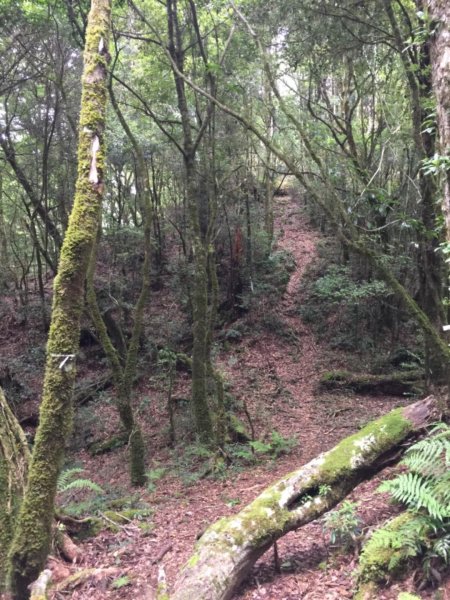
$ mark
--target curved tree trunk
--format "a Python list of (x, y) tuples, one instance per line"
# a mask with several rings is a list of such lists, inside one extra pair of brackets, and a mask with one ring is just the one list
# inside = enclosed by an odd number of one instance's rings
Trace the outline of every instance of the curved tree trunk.
[(0, 596), (5, 589), (6, 583), (6, 575), (7, 557), (13, 534), (15, 520), (25, 489), (29, 460), (29, 452), (27, 442), (21, 427), (11, 410), (0, 387)]
[(136, 189), (144, 223), (144, 261), (142, 267), (142, 279), (141, 290), (134, 309), (134, 321), (130, 343), (116, 344), (108, 329), (107, 323), (99, 308), (94, 286), (94, 278), (96, 247), (94, 247), (87, 275), (87, 300), (92, 320), (97, 331), (101, 344), (110, 364), (117, 393), (117, 399), (116, 404), (122, 424), (128, 437), (130, 465), (130, 476), (131, 484), (135, 486), (142, 486), (146, 483), (145, 464), (145, 448), (142, 433), (134, 413), (131, 398), (133, 383), (136, 373), (140, 338), (143, 330), (143, 314), (150, 290), (151, 234), (152, 218), (151, 201), (148, 175), (143, 150), (130, 128), (119, 107), (110, 80), (109, 85), (109, 93), (112, 106), (134, 150), (136, 165)]
[(30, 466), (28, 483), (18, 518), (10, 555), (10, 587), (15, 600), (23, 600), (29, 597), (29, 584), (36, 579), (45, 563), (50, 547), (57, 479), (63, 460), (64, 448), (72, 426), (72, 392), (75, 375), (75, 359), (79, 344), (80, 317), (84, 301), (84, 282), (91, 253), (99, 225), (101, 203), (103, 194), (105, 153), (104, 134), (107, 93), (106, 86), (110, 24), (110, 0), (93, 0), (89, 17), (84, 58), (78, 153), (78, 176), (74, 204), (62, 247), (57, 277), (54, 282), (54, 294), (51, 323), (48, 341), (43, 393), (39, 424)]
[(280, 537), (316, 519), (332, 508), (352, 491), (356, 485), (382, 468), (397, 453), (399, 444), (412, 433), (423, 427), (428, 421), (436, 406), (434, 398), (430, 397), (402, 409), (397, 409), (369, 424), (359, 432), (343, 440), (331, 450), (320, 455), (298, 470), (289, 474), (267, 489), (237, 515), (219, 520), (207, 529), (198, 542), (194, 553), (185, 566), (176, 582), (172, 600), (226, 600), (231, 598), (257, 559)]

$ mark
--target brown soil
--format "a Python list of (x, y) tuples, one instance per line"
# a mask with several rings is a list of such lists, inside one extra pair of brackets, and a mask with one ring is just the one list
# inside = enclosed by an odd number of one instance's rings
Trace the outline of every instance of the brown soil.
[[(273, 329), (266, 327), (244, 336), (219, 355), (217, 361), (225, 375), (234, 396), (245, 403), (258, 439), (268, 440), (273, 430), (296, 442), (294, 449), (276, 460), (267, 458), (239, 471), (232, 471), (219, 478), (203, 478), (186, 485), (172, 469), (155, 483), (155, 491), (138, 491), (139, 500), (146, 503), (154, 510), (151, 533), (144, 533), (134, 521), (124, 525), (117, 534), (106, 530), (93, 539), (81, 543), (82, 557), (78, 564), (70, 566), (70, 572), (91, 568), (101, 569), (94, 576), (55, 594), (54, 598), (102, 600), (107, 598), (124, 600), (153, 598), (158, 578), (165, 577), (170, 587), (181, 567), (190, 556), (197, 536), (216, 519), (236, 512), (281, 475), (297, 468), (357, 429), (363, 423), (404, 403), (403, 399), (388, 397), (373, 398), (315, 393), (323, 362), (324, 350), (298, 315), (299, 285), (306, 268), (315, 257), (319, 235), (308, 223), (297, 202), (285, 197), (277, 200), (276, 228), (279, 247), (289, 251), (294, 257), (296, 266), (281, 302), (275, 307), (260, 301), (251, 318), (256, 323), (263, 317), (270, 317), (275, 325)], [(354, 551), (344, 553), (331, 546), (320, 520), (287, 535), (277, 543), (282, 573), (276, 573), (272, 549), (257, 562), (251, 575), (234, 598), (242, 600), (315, 600), (351, 598), (354, 590), (353, 570), (357, 561)], [(151, 453), (150, 468), (174, 464), (181, 451), (178, 445), (174, 450), (168, 447), (165, 383), (149, 377), (140, 382), (136, 395), (148, 447)], [(128, 487), (126, 448), (92, 459), (86, 451), (78, 451), (75, 460), (84, 466), (84, 474), (106, 488), (114, 487), (119, 497), (137, 493)], [(358, 512), (364, 524), (364, 532), (395, 512), (385, 497), (375, 492), (380, 479), (376, 478), (359, 486), (349, 498), (359, 503)], [(113, 406), (95, 404), (94, 434), (114, 432), (118, 423)], [(380, 592), (379, 599), (397, 599), (398, 591), (412, 590), (412, 582), (408, 580)], [(189, 380), (187, 374), (179, 373), (174, 390), (175, 398), (188, 398)], [(61, 561), (49, 562), (57, 579), (64, 579), (68, 573)], [(176, 416), (180, 433), (188, 412), (180, 401)], [(152, 312), (167, 305), (167, 299), (155, 292)], [(422, 598), (432, 598), (431, 593), (422, 593)], [(179, 440), (179, 444), (188, 443), (188, 438)]]

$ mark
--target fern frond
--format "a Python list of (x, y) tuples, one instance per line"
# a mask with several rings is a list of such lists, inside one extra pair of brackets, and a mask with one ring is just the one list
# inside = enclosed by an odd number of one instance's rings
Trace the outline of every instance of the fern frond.
[(99, 493), (103, 493), (103, 489), (99, 485), (92, 481), (87, 479), (76, 479), (66, 484), (65, 488), (60, 491), (65, 492), (75, 489), (88, 489), (95, 492)]
[(437, 476), (446, 472), (448, 465), (446, 465), (447, 457), (450, 452), (450, 436), (449, 439), (429, 439), (419, 442), (409, 449), (402, 462), (406, 466), (411, 470), (420, 473), (425, 476), (429, 475), (433, 475)]
[(431, 552), (437, 557), (442, 559), (446, 564), (450, 564), (450, 533), (436, 540), (431, 548)]
[(79, 467), (74, 467), (72, 468), (66, 469), (61, 472), (58, 478), (57, 485), (57, 489), (58, 493), (63, 493), (75, 489), (87, 489), (99, 493), (103, 493), (102, 488), (94, 482), (88, 479), (79, 478), (75, 479), (73, 478), (84, 471)]
[(83, 472), (83, 469), (79, 467), (72, 467), (61, 471), (57, 481), (57, 488), (58, 492), (64, 491), (65, 488), (70, 481), (74, 476), (79, 474), (79, 473)]

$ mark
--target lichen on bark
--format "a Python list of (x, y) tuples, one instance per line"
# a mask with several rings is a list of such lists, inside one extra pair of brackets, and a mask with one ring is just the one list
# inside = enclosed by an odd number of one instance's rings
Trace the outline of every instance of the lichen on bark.
[[(106, 86), (106, 70), (109, 57), (108, 50), (110, 27), (110, 0), (93, 0), (88, 20), (84, 58), (79, 134), (77, 183), (74, 203), (63, 244), (55, 281), (51, 323), (48, 340), (45, 373), (39, 424), (31, 460), (27, 487), (18, 518), (10, 553), (9, 580), (13, 598), (23, 600), (29, 597), (29, 586), (43, 568), (50, 546), (57, 478), (63, 461), (64, 449), (72, 424), (72, 394), (75, 375), (75, 360), (79, 345), (79, 323), (84, 300), (84, 282), (91, 252), (98, 228), (104, 183), (105, 152), (104, 135), (107, 93)], [(95, 164), (96, 176), (91, 175)]]
[(27, 442), (23, 431), (8, 404), (1, 388), (0, 389), (0, 597), (6, 586), (6, 579), (7, 557), (13, 534), (15, 520), (25, 488), (29, 461), (29, 452)]
[(430, 397), (403, 409), (397, 409), (369, 424), (362, 430), (343, 440), (331, 450), (320, 455), (298, 470), (287, 475), (268, 488), (251, 503), (236, 515), (222, 519), (210, 526), (198, 541), (193, 556), (188, 560), (175, 585), (172, 600), (226, 600), (230, 598), (253, 564), (275, 541), (289, 531), (296, 529), (320, 516), (338, 503), (361, 481), (377, 471), (384, 465), (389, 453), (396, 455), (399, 445), (409, 434), (425, 425), (436, 406), (434, 399)]

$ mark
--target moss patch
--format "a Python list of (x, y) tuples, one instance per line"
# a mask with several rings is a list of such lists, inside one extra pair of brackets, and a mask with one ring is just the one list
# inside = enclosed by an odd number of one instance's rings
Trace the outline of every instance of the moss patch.
[[(358, 572), (358, 578), (361, 583), (374, 582), (381, 582), (385, 581), (400, 571), (405, 562), (405, 556), (404, 549), (398, 544), (386, 546), (381, 545), (377, 536), (372, 536), (364, 547), (360, 557)], [(403, 526), (415, 517), (409, 512), (405, 512), (388, 522), (382, 529), (389, 533), (399, 531)]]
[(324, 463), (320, 468), (321, 476), (321, 483), (330, 483), (352, 471), (362, 462), (370, 461), (370, 457), (376, 455), (389, 441), (389, 445), (395, 445), (396, 440), (402, 440), (406, 432), (411, 429), (411, 423), (403, 416), (403, 412), (401, 408), (391, 412), (377, 420), (370, 423), (360, 431), (342, 441), (333, 449), (324, 455)]

